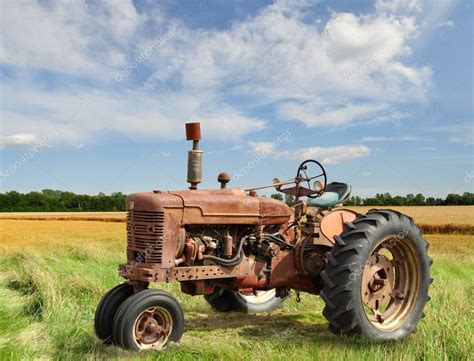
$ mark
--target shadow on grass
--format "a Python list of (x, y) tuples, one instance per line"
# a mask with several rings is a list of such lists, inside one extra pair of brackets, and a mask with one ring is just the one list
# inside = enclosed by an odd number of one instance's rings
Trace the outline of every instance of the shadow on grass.
[(27, 277), (22, 280), (13, 279), (8, 281), (6, 285), (6, 288), (19, 293), (24, 296), (29, 296), (23, 308), (23, 311), (26, 316), (30, 316), (39, 321), (43, 320), (42, 319), (44, 308), (44, 302), (43, 297), (39, 289), (35, 283), (32, 279)]
[(289, 315), (281, 313), (276, 314), (250, 315), (234, 313), (224, 314), (205, 314), (195, 315), (187, 319), (186, 326), (186, 332), (197, 332), (201, 333), (230, 330), (231, 329), (237, 330), (238, 335), (253, 341), (261, 342), (270, 341), (279, 341), (293, 343), (305, 343), (328, 344), (336, 346), (343, 345), (351, 349), (367, 349), (390, 343), (371, 340), (364, 337), (350, 337), (334, 335), (329, 331), (327, 323), (321, 318), (321, 320), (310, 320), (303, 314), (295, 314)]

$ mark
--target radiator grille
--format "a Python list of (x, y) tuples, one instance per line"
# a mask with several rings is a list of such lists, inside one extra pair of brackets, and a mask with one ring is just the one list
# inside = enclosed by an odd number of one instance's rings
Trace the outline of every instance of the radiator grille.
[(164, 213), (162, 212), (153, 212), (132, 210), (127, 213), (127, 252), (129, 261), (134, 261), (138, 263), (157, 263), (161, 264), (162, 260), (163, 243)]

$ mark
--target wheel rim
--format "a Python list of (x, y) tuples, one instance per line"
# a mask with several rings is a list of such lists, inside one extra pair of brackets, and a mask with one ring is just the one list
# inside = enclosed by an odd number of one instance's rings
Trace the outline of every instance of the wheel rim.
[(168, 341), (173, 329), (173, 321), (169, 311), (161, 307), (150, 307), (142, 312), (135, 321), (133, 329), (134, 335), (134, 340), (140, 349), (154, 349), (158, 350), (164, 347)]
[(420, 260), (410, 240), (398, 235), (388, 237), (381, 241), (372, 251), (364, 267), (361, 285), (361, 295), (365, 313), (370, 323), (376, 328), (382, 331), (394, 331), (400, 328), (413, 312), (418, 296), (418, 291), (421, 283), (420, 266)]
[(276, 295), (276, 291), (277, 290), (273, 289), (272, 290), (264, 291), (255, 291), (254, 293), (250, 293), (238, 292), (239, 297), (243, 298), (242, 299), (248, 303), (253, 304), (262, 304), (269, 301), (275, 297)]

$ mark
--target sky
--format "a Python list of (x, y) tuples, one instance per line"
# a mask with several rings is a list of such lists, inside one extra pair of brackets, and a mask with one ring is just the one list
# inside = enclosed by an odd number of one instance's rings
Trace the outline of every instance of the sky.
[(203, 182), (199, 188), (218, 187), (217, 174), (224, 170), (231, 175), (230, 187), (248, 188), (272, 183), (274, 176), (283, 179), (294, 177), (299, 163), (308, 158), (319, 160), (327, 170), (329, 180), (350, 183), (354, 195), (369, 196), (383, 192), (395, 194), (422, 193), (426, 196), (444, 197), (449, 193), (474, 192), (473, 44), (472, 1), (377, 0), (373, 1), (326, 0), (238, 1), (99, 1), (63, 0), (23, 1), (1, 0), (0, 41), (0, 191), (31, 191), (49, 188), (88, 194), (186, 189), (187, 152), (192, 145), (185, 140), (184, 123), (198, 121), (202, 124)]

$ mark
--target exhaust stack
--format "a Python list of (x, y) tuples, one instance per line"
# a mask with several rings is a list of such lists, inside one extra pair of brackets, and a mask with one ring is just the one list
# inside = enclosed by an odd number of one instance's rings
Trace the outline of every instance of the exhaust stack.
[(199, 148), (199, 141), (201, 138), (200, 122), (193, 123), (186, 123), (185, 127), (186, 129), (186, 138), (188, 141), (193, 140), (193, 146), (192, 150), (188, 151), (188, 162), (187, 177), (187, 181), (190, 185), (189, 189), (193, 190), (197, 190), (197, 185), (202, 182), (202, 152)]

